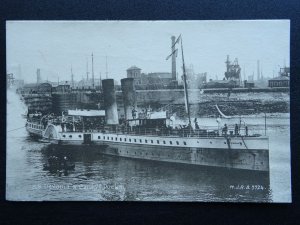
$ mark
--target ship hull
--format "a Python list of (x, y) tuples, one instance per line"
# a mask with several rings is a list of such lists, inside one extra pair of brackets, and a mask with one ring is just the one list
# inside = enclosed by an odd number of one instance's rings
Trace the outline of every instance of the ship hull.
[(244, 149), (212, 148), (183, 147), (157, 146), (138, 144), (134, 145), (134, 144), (111, 142), (100, 141), (87, 144), (81, 141), (70, 140), (68, 141), (61, 141), (51, 142), (62, 148), (67, 149), (74, 149), (76, 146), (87, 151), (91, 149), (95, 150), (100, 153), (113, 156), (147, 160), (177, 163), (204, 166), (228, 168), (229, 169), (236, 169), (254, 171), (258, 171), (269, 172), (269, 153), (268, 149)]
[(221, 167), (233, 169), (253, 170), (260, 171), (269, 171), (268, 158), (268, 150), (248, 150), (230, 149), (196, 148), (182, 148), (162, 147), (158, 148), (154, 146), (134, 146), (126, 144), (110, 144), (109, 146), (101, 148), (100, 151), (104, 154), (125, 157), (149, 160), (169, 162), (216, 167)]
[(119, 133), (85, 132), (62, 132), (57, 126), (49, 125), (44, 133), (43, 138), (53, 144), (63, 149), (73, 149), (77, 147), (85, 151), (92, 149), (104, 154), (123, 157), (138, 159), (178, 163), (234, 169), (269, 172), (269, 142), (267, 137), (257, 136), (228, 136), (206, 137), (189, 137), (148, 135), (150, 136), (140, 135), (135, 135)]

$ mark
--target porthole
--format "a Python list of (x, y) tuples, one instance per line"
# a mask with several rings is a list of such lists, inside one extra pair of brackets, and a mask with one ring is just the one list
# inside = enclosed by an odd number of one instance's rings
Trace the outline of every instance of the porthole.
[(67, 136), (63, 135), (64, 138)]
[(122, 141), (122, 138), (120, 138), (120, 141)]
[(172, 141), (168, 142), (172, 145)]
[(166, 141), (163, 141), (163, 144), (166, 144)]
[(100, 139), (100, 136), (98, 136), (98, 139)]
[(157, 144), (159, 144), (159, 140), (157, 140)]
[(145, 143), (147, 143), (147, 140), (145, 140)]
[(140, 139), (140, 143), (142, 143), (142, 139)]
[(115, 141), (117, 141), (117, 137), (115, 137)]
[(111, 137), (111, 140), (113, 140), (113, 137)]
[(210, 141), (210, 144), (212, 144), (212, 141)]
[(72, 138), (72, 135), (69, 135), (69, 138)]
[(187, 142), (183, 141), (183, 144), (186, 145), (186, 143)]
[(153, 143), (153, 140), (151, 140), (151, 143)]
[(125, 143), (126, 142), (126, 138), (124, 138)]
[(134, 142), (136, 142), (136, 139), (134, 139)]
[(105, 136), (103, 136), (104, 141), (105, 140)]
[(131, 142), (131, 139), (129, 139), (129, 142)]
[(176, 141), (176, 144), (179, 145), (179, 143), (180, 142)]

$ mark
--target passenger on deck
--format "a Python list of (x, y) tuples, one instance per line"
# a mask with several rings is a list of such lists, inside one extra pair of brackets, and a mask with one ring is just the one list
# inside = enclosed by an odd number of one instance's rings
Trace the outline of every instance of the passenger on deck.
[(238, 136), (239, 134), (238, 130), (239, 130), (238, 126), (239, 125), (235, 124), (235, 136)]
[(249, 127), (245, 126), (245, 131), (247, 137), (248, 135), (248, 128)]
[(222, 135), (225, 135), (226, 137), (228, 129), (227, 125), (226, 123), (222, 129)]
[(135, 119), (136, 117), (136, 112), (137, 112), (134, 107), (132, 110), (132, 118)]
[(43, 125), (44, 129), (45, 129), (48, 123), (48, 120), (44, 119), (43, 118), (43, 123), (42, 121)]
[(195, 125), (195, 129), (198, 130), (199, 128), (198, 121), (197, 123), (197, 119), (196, 117), (194, 121)]
[(65, 132), (65, 127), (64, 123), (61, 123), (62, 132)]

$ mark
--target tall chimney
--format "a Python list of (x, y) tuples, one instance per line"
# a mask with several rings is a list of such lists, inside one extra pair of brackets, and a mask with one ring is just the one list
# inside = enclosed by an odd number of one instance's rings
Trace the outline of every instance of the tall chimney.
[(176, 55), (174, 51), (175, 51), (175, 36), (172, 36), (171, 38), (172, 42), (171, 49), (172, 47), (172, 51), (171, 52), (175, 54), (172, 54), (172, 80), (176, 80)]
[(37, 84), (41, 83), (41, 77), (40, 70), (38, 67), (37, 72)]
[(260, 80), (260, 62), (261, 61), (257, 60), (257, 80)]
[(134, 78), (123, 78), (125, 79), (121, 79), (121, 85), (123, 97), (124, 106), (125, 118), (126, 120), (131, 119), (133, 119), (132, 114), (132, 110), (135, 109), (136, 109), (136, 99), (134, 82)]
[(120, 124), (119, 123), (118, 118), (118, 114), (117, 107), (115, 91), (114, 84), (114, 80), (112, 79), (104, 79), (106, 80), (102, 80), (102, 84), (104, 100), (104, 105), (106, 117), (106, 120), (107, 124), (114, 125)]

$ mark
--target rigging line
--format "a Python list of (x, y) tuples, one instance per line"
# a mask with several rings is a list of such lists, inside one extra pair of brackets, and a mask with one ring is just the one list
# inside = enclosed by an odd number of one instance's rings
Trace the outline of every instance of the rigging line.
[(248, 148), (244, 140), (243, 136), (241, 136), (241, 138), (247, 150), (248, 150)]
[(8, 132), (9, 132), (21, 129), (27, 126), (23, 126), (23, 127), (18, 128), (7, 131)]

